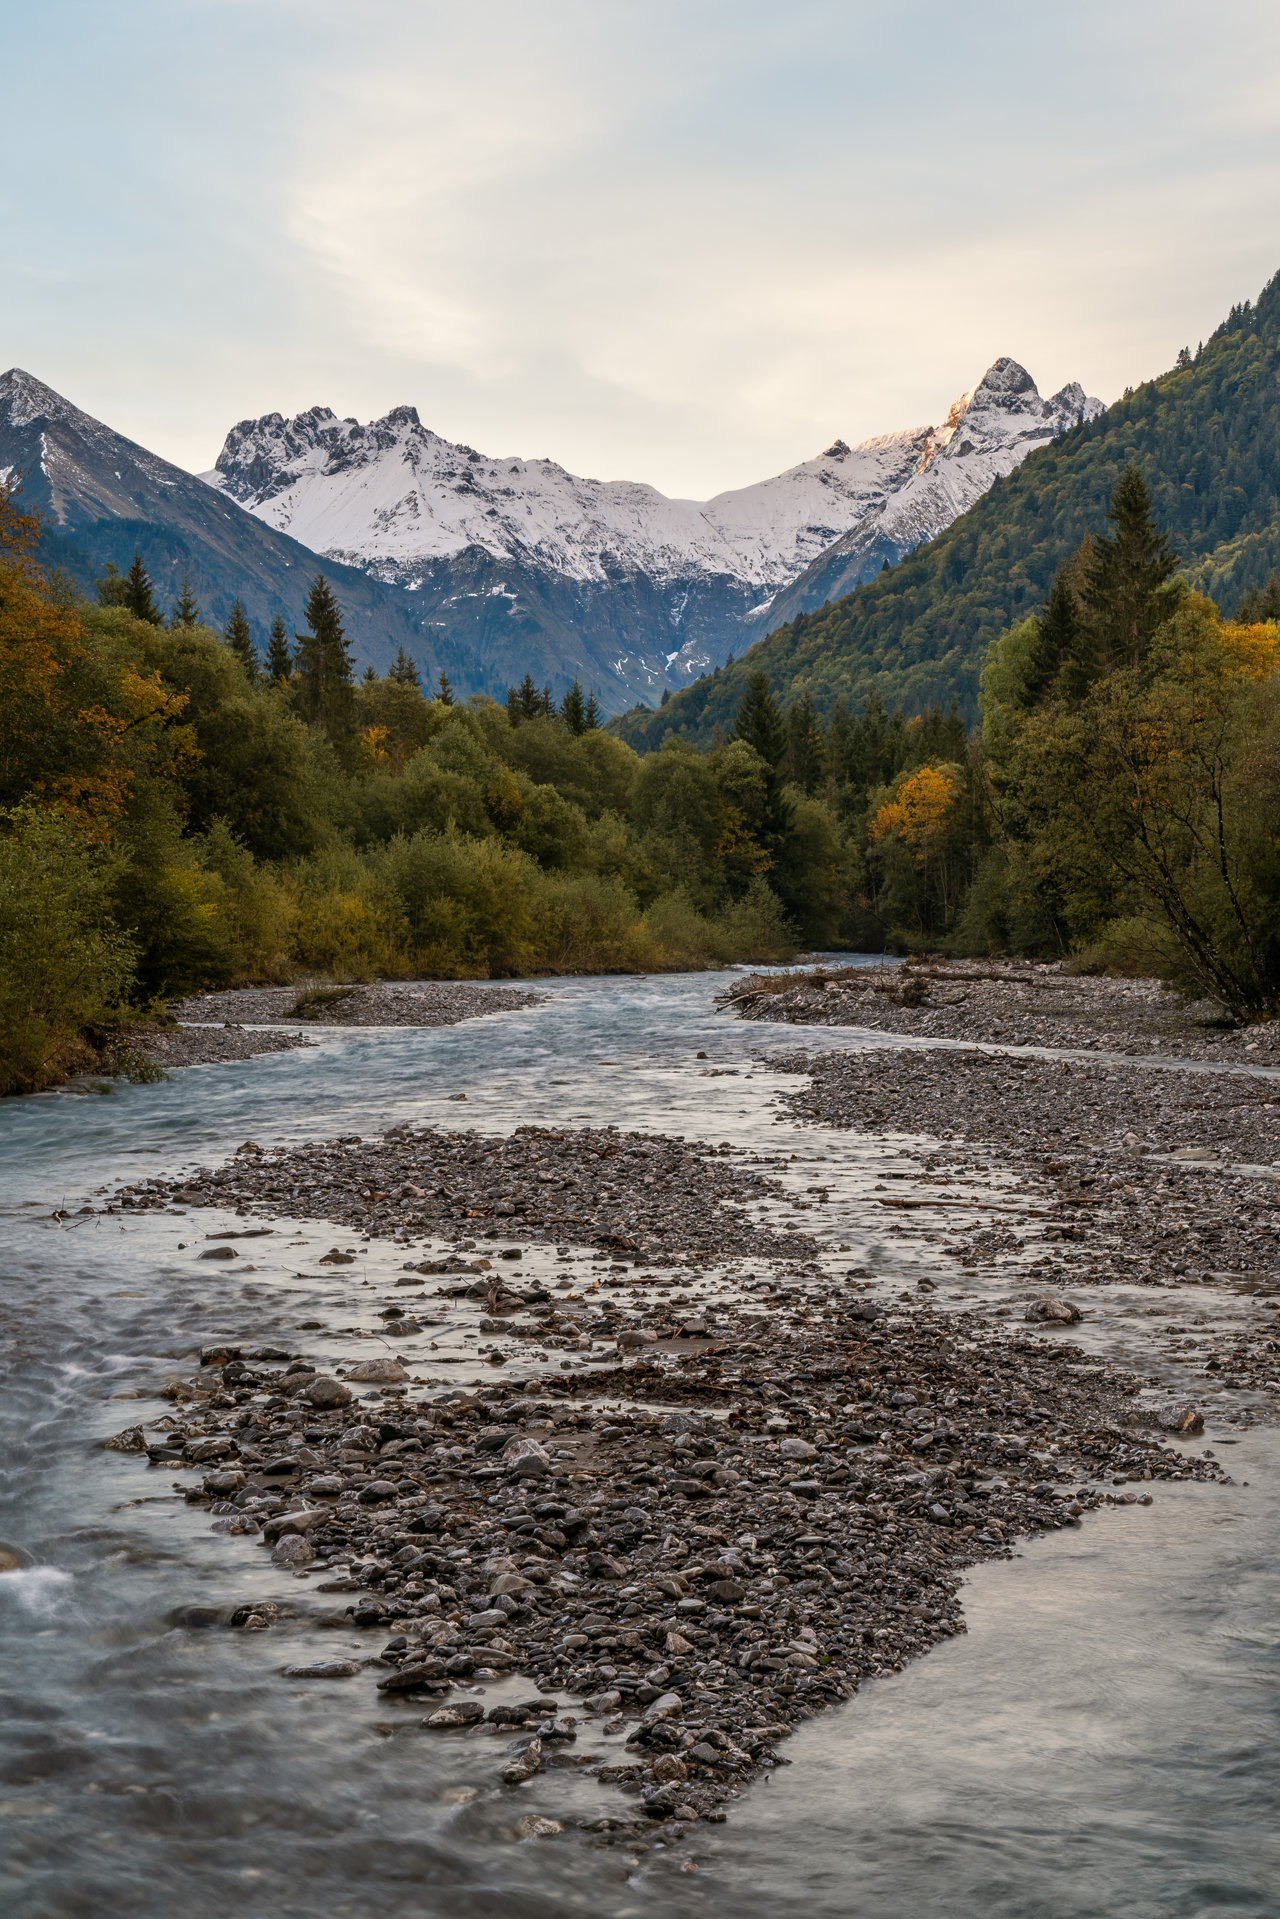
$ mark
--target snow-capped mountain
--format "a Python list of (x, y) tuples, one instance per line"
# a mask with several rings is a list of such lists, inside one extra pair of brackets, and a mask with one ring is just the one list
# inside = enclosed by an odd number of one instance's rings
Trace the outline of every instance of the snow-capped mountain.
[[(438, 597), (462, 556), (497, 563), (489, 594), (508, 597), (513, 615), (530, 580), (557, 603), (561, 617), (584, 633), (603, 625), (617, 640), (613, 672), (651, 697), (666, 684), (678, 686), (779, 622), (772, 617), (775, 597), (840, 544), (866, 536), (871, 571), (938, 532), (1031, 451), (1102, 408), (1073, 383), (1046, 401), (1017, 362), (1000, 358), (977, 386), (954, 403), (943, 425), (904, 430), (850, 446), (838, 439), (821, 454), (765, 481), (700, 502), (668, 498), (646, 483), (581, 479), (550, 460), (487, 456), (441, 438), (406, 405), (367, 425), (317, 406), (289, 421), (276, 412), (233, 427), (208, 481), (266, 523), (332, 560), (363, 568), (380, 581)], [(447, 625), (447, 590), (434, 624)]]

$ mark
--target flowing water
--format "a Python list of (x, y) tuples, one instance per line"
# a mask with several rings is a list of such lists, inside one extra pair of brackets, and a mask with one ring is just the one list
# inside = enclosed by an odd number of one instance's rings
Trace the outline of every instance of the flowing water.
[[(254, 1243), (232, 1276), (193, 1264), (196, 1223), (181, 1213), (75, 1216), (104, 1185), (216, 1162), (238, 1145), (380, 1130), (405, 1117), (499, 1132), (520, 1123), (615, 1124), (796, 1154), (789, 1178), (832, 1187), (818, 1230), (828, 1270), (865, 1267), (891, 1286), (931, 1269), (943, 1308), (1001, 1288), (956, 1269), (924, 1241), (889, 1238), (863, 1198), (904, 1143), (795, 1127), (776, 1110), (788, 1082), (754, 1057), (813, 1046), (891, 1043), (839, 1032), (742, 1025), (712, 1010), (722, 979), (695, 977), (554, 983), (544, 1007), (449, 1028), (332, 1034), (315, 1049), (177, 1074), (165, 1085), (45, 1096), (0, 1108), (0, 1539), (23, 1563), (0, 1577), (0, 1893), (13, 1919), (170, 1919), (555, 1915), (851, 1915), (869, 1919), (1132, 1919), (1280, 1913), (1280, 1446), (1273, 1429), (1208, 1431), (1235, 1483), (1162, 1485), (1154, 1506), (1111, 1509), (974, 1572), (964, 1593), (969, 1632), (801, 1728), (784, 1749), (793, 1763), (734, 1805), (728, 1823), (636, 1857), (564, 1836), (516, 1843), (512, 1796), (494, 1787), (495, 1745), (421, 1736), (416, 1713), (389, 1709), (364, 1681), (308, 1687), (280, 1676), (287, 1661), (372, 1648), (354, 1632), (295, 1623), (248, 1635), (197, 1626), (200, 1614), (272, 1594), (316, 1614), (325, 1604), (309, 1582), (275, 1570), (253, 1540), (214, 1533), (163, 1472), (96, 1443), (157, 1406), (112, 1396), (153, 1393), (210, 1336), (273, 1341), (323, 1357), (325, 1314), (351, 1316), (363, 1275), (390, 1272), (397, 1254), (376, 1242), (354, 1267), (317, 1277), (315, 1262), (335, 1228), (307, 1219)], [(1098, 1350), (1159, 1366), (1144, 1342), (1140, 1288), (1102, 1294), (1080, 1334)], [(542, 1772), (517, 1808), (571, 1816), (620, 1804), (594, 1780)], [(453, 1338), (451, 1385), (470, 1379), (461, 1332)], [(1240, 1310), (1197, 1289), (1197, 1310)], [(200, 1234), (231, 1222), (201, 1213)]]

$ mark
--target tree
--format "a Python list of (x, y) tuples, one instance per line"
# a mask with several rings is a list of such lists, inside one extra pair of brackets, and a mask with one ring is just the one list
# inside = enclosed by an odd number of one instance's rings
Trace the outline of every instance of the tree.
[[(544, 713), (543, 695), (539, 692), (530, 674), (526, 673), (519, 688), (509, 687), (507, 697), (508, 717), (513, 725), (539, 717)], [(549, 706), (549, 691), (547, 698)]]
[(321, 726), (333, 741), (350, 737), (354, 726), (353, 666), (341, 619), (341, 610), (324, 575), (318, 573), (309, 593), (304, 613), (309, 632), (297, 636), (296, 676), (299, 711), (310, 724)]
[(826, 751), (821, 723), (815, 713), (810, 693), (806, 690), (801, 699), (790, 707), (786, 720), (786, 758), (788, 774), (792, 782), (807, 794), (813, 793), (824, 778)]
[(1112, 494), (1108, 515), (1115, 532), (1095, 538), (1092, 560), (1084, 580), (1083, 599), (1102, 667), (1109, 671), (1125, 665), (1139, 667), (1146, 658), (1155, 630), (1177, 610), (1177, 595), (1167, 590), (1178, 563), (1167, 538), (1154, 524), (1150, 494), (1140, 472), (1130, 464), (1123, 471)]
[(786, 753), (786, 735), (779, 710), (770, 688), (767, 675), (760, 669), (750, 674), (745, 695), (739, 707), (736, 719), (736, 736), (752, 747), (775, 772), (781, 767)]
[(579, 681), (575, 678), (561, 705), (560, 716), (568, 731), (575, 736), (580, 736), (586, 729), (586, 709)]
[(412, 656), (406, 654), (403, 645), (400, 645), (394, 662), (387, 677), (399, 684), (421, 689), (421, 679), (415, 662)]
[(1054, 579), (1046, 605), (1036, 620), (1036, 633), (1025, 682), (1026, 705), (1033, 706), (1053, 692), (1069, 699), (1080, 699), (1098, 672), (1092, 635), (1081, 614), (1065, 568), (1060, 568)]
[(601, 724), (600, 710), (593, 689), (588, 696), (584, 713), (584, 731), (598, 730)]
[(267, 676), (271, 681), (282, 684), (290, 681), (294, 668), (294, 660), (282, 615), (278, 611), (270, 630), (267, 654)]
[(1241, 624), (1254, 624), (1280, 621), (1280, 582), (1275, 571), (1271, 571), (1265, 587), (1254, 589), (1243, 596), (1236, 609), (1235, 620)]
[(190, 629), (201, 624), (200, 610), (192, 592), (188, 576), (184, 575), (179, 597), (172, 610), (170, 625), (171, 629), (185, 628)]
[(162, 626), (163, 620), (155, 600), (153, 584), (143, 564), (140, 553), (135, 551), (134, 558), (123, 582), (123, 587), (117, 603), (123, 606), (137, 618), (155, 626)]
[(225, 629), (226, 644), (237, 657), (250, 683), (257, 683), (260, 676), (259, 660), (252, 638), (250, 626), (238, 596), (234, 601)]
[(442, 670), (439, 676), (437, 698), (441, 704), (450, 707), (456, 703), (452, 687), (445, 672)]

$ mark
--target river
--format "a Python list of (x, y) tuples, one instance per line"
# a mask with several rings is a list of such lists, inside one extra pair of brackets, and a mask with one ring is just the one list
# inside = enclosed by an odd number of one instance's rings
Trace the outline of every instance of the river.
[[(224, 1334), (307, 1347), (301, 1323), (333, 1311), (352, 1280), (313, 1272), (335, 1229), (307, 1219), (229, 1278), (192, 1265), (189, 1218), (77, 1215), (104, 1186), (218, 1161), (239, 1144), (380, 1131), (406, 1117), (500, 1132), (520, 1123), (611, 1124), (794, 1152), (789, 1178), (830, 1184), (823, 1234), (874, 1267), (887, 1246), (862, 1197), (901, 1143), (794, 1125), (776, 1109), (788, 1081), (754, 1056), (890, 1040), (738, 1023), (712, 1008), (722, 976), (551, 982), (544, 1006), (449, 1028), (331, 1033), (314, 1049), (175, 1074), (167, 1084), (46, 1095), (0, 1107), (0, 1213), (5, 1225), (0, 1313), (0, 1539), (23, 1563), (0, 1577), (0, 1825), (5, 1911), (18, 1919), (358, 1917), (362, 1919), (507, 1919), (507, 1915), (835, 1915), (848, 1919), (1161, 1919), (1280, 1914), (1280, 1447), (1274, 1428), (1206, 1432), (1234, 1483), (1162, 1485), (1154, 1506), (1109, 1509), (974, 1572), (964, 1590), (968, 1632), (800, 1729), (785, 1749), (792, 1764), (746, 1794), (725, 1825), (698, 1830), (692, 1873), (660, 1847), (637, 1860), (588, 1848), (576, 1835), (514, 1843), (511, 1799), (492, 1786), (492, 1754), (420, 1736), (366, 1689), (290, 1684), (279, 1669), (352, 1637), (302, 1623), (247, 1635), (191, 1622), (279, 1589), (283, 1576), (251, 1540), (216, 1533), (158, 1471), (96, 1443), (157, 1406), (112, 1396), (153, 1393), (204, 1340)], [(1088, 1326), (1089, 1344), (1150, 1369), (1138, 1300), (1112, 1288)], [(941, 1300), (971, 1301), (981, 1282), (951, 1270), (941, 1252), (893, 1243), (895, 1272), (936, 1266)], [(572, 1815), (603, 1801), (592, 1780), (541, 1775), (537, 1810)], [(374, 1245), (363, 1271), (395, 1255)]]

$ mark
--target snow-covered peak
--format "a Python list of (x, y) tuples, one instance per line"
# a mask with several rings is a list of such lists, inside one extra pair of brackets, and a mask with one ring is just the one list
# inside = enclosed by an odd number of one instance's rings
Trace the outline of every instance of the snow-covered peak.
[(701, 502), (668, 498), (646, 483), (579, 478), (549, 459), (486, 455), (435, 434), (407, 404), (366, 425), (317, 405), (289, 420), (277, 412), (240, 423), (231, 431), (208, 481), (269, 524), (330, 558), (365, 567), (380, 578), (415, 586), (442, 562), (471, 547), (575, 581), (604, 583), (638, 575), (663, 588), (685, 579), (730, 579), (767, 596), (791, 580), (830, 545), (874, 515), (887, 514), (898, 497), (939, 465), (965, 463), (965, 477), (934, 489), (942, 501), (963, 496), (966, 504), (1030, 450), (1101, 407), (1072, 386), (1045, 402), (1020, 364), (1002, 357), (951, 407), (944, 424), (883, 435), (852, 446), (838, 437), (819, 455), (767, 480)]
[(88, 428), (102, 430), (99, 424), (41, 381), (22, 369), (14, 367), (0, 376), (0, 416), (13, 427), (24, 427), (41, 421), (70, 424), (82, 430)]

